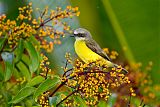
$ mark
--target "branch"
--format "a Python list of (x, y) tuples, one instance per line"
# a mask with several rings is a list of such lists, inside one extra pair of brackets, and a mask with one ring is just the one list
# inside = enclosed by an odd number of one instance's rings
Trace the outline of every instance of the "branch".
[(56, 107), (57, 107), (64, 101), (69, 97), (78, 91), (76, 90), (71, 93), (66, 97), (57, 104)]
[[(59, 14), (51, 18), (46, 19), (45, 22), (44, 22), (39, 25), (40, 26), (35, 29), (36, 30), (37, 30), (41, 27), (45, 25), (45, 24), (49, 22), (55, 18), (57, 18), (63, 15), (64, 13), (60, 13), (62, 14)], [(68, 13), (69, 12), (66, 13), (67, 15)]]
[[(66, 73), (74, 69), (72, 68), (68, 70), (65, 72), (64, 71), (63, 78), (66, 74)], [(66, 78), (68, 76), (67, 74)]]
[(67, 80), (63, 82), (50, 94), (50, 98), (51, 97), (63, 86), (67, 81)]

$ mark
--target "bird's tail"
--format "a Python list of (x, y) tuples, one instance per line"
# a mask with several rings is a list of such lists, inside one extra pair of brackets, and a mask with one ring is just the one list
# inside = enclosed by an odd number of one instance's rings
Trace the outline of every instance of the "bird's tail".
[[(121, 68), (122, 70), (121, 71), (123, 74), (127, 74), (128, 72), (125, 68)], [(114, 65), (115, 68), (119, 69), (119, 65), (115, 64)]]

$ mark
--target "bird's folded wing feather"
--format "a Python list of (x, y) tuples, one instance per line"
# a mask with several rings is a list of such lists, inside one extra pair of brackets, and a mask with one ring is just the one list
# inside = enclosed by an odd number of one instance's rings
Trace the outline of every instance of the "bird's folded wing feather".
[(100, 47), (97, 43), (95, 43), (97, 42), (92, 39), (91, 38), (88, 42), (86, 39), (86, 43), (87, 47), (91, 49), (91, 50), (99, 55), (104, 58), (108, 60), (109, 62), (110, 60), (110, 59), (107, 55)]

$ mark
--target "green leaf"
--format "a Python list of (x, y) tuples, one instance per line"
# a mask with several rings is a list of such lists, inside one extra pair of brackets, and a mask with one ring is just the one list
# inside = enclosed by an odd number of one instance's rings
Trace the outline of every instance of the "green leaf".
[(30, 62), (29, 56), (28, 56), (24, 54), (22, 54), (22, 60), (25, 64), (29, 66)]
[(54, 96), (53, 97), (49, 97), (49, 105), (52, 107), (52, 106), (56, 107), (56, 103), (57, 104), (62, 100), (61, 96), (62, 94), (67, 95), (68, 95), (68, 92), (66, 91), (64, 92), (56, 92)]
[(23, 64), (25, 63), (20, 62), (17, 64), (16, 65), (20, 71), (23, 75), (25, 77), (26, 77), (27, 80), (30, 80), (31, 78), (31, 72), (30, 74), (28, 67), (27, 69), (27, 65)]
[(57, 96), (52, 96), (54, 97), (49, 97), (49, 105), (55, 107), (57, 106), (55, 105), (59, 102), (57, 100), (60, 98)]
[(16, 66), (13, 71), (13, 76), (16, 78), (21, 78), (22, 76), (20, 72), (16, 69)]
[(5, 63), (5, 81), (9, 80), (11, 77), (13, 68), (13, 64), (7, 61)]
[(1, 64), (0, 66), (0, 81), (4, 80), (4, 74), (3, 69)]
[(112, 107), (110, 106), (105, 102), (107, 101), (100, 100), (98, 104), (98, 107)]
[[(3, 89), (1, 90), (1, 94), (3, 96), (2, 98), (5, 100), (5, 102), (1, 102), (0, 106), (1, 105), (1, 107), (11, 107), (11, 104), (6, 104), (12, 100), (12, 96), (11, 93), (8, 92), (4, 90)], [(2, 105), (1, 104), (2, 104)]]
[(80, 104), (80, 107), (88, 107), (83, 99), (79, 96), (74, 95), (73, 97), (78, 104)]
[(126, 49), (125, 53), (124, 53), (126, 57), (130, 64), (131, 65), (135, 63), (135, 60), (131, 50), (130, 49), (130, 48), (127, 41), (126, 40), (124, 33), (119, 23), (115, 14), (109, 1), (110, 0), (104, 0), (106, 1), (102, 0), (106, 11), (110, 20), (110, 21), (112, 24), (112, 26), (116, 34), (118, 39), (121, 46), (121, 47), (125, 47)]
[(60, 82), (60, 78), (57, 76), (56, 76), (52, 79), (49, 78), (47, 79), (41, 84), (39, 86), (35, 92), (34, 95), (33, 99), (34, 97), (34, 99), (44, 92), (50, 89)]
[[(33, 99), (26, 99), (25, 102), (25, 107), (36, 107), (34, 106), (33, 105)], [(37, 105), (37, 107), (38, 107), (38, 106)]]
[(25, 41), (24, 43), (26, 50), (27, 48), (28, 54), (29, 52), (30, 59), (31, 63), (30, 61), (30, 66), (29, 67), (31, 72), (35, 72), (38, 68), (39, 65), (38, 54), (35, 48), (32, 44), (31, 42), (27, 41)]
[(35, 88), (33, 87), (25, 87), (21, 89), (18, 93), (9, 103), (9, 104), (12, 103), (17, 103), (21, 101), (25, 98), (31, 95), (35, 90)]
[(109, 98), (107, 104), (108, 102), (108, 106), (109, 105), (112, 107), (113, 107), (115, 103), (117, 98), (117, 94), (115, 94), (113, 93)]
[(39, 49), (40, 43), (33, 35), (31, 36), (29, 37), (31, 38), (29, 38), (32, 43), (33, 44), (38, 46)]
[(23, 43), (23, 39), (20, 39), (17, 47), (15, 51), (16, 59), (15, 57), (15, 62), (18, 62), (22, 57), (22, 56), (24, 49)]
[(0, 52), (1, 50), (6, 39), (7, 38), (0, 38)]
[(28, 82), (27, 85), (28, 86), (34, 86), (44, 81), (45, 80), (44, 77), (40, 76), (37, 76), (35, 77)]
[(5, 81), (9, 80), (12, 74), (13, 66), (13, 60), (14, 54), (9, 52), (2, 52), (1, 54), (2, 58), (5, 63)]

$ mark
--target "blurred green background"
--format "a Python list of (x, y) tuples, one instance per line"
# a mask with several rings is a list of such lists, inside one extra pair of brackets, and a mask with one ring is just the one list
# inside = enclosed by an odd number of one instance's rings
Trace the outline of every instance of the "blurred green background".
[[(110, 49), (110, 50), (114, 50), (118, 51), (121, 60), (127, 60), (130, 64), (134, 62), (141, 62), (143, 68), (147, 65), (149, 61), (153, 61), (153, 69), (149, 72), (155, 84), (160, 82), (159, 75), (160, 77), (160, 35), (159, 30), (160, 32), (159, 7), (159, 0), (102, 0), (0, 0), (0, 14), (7, 13), (7, 17), (13, 19), (17, 16), (18, 12), (18, 7), (24, 5), (29, 1), (32, 1), (34, 8), (39, 7), (43, 9), (46, 5), (53, 9), (57, 6), (64, 8), (68, 5), (77, 6), (79, 7), (81, 13), (78, 18), (74, 18), (74, 22), (70, 20), (68, 20), (69, 25), (70, 23), (72, 30), (79, 27), (83, 27), (89, 30), (92, 34), (94, 39), (99, 43), (102, 48), (106, 47)], [(67, 37), (63, 39), (62, 45), (55, 47), (54, 52), (50, 54), (51, 61), (53, 66), (55, 66), (54, 63), (62, 63), (57, 67), (59, 67), (63, 64), (65, 52), (70, 52), (75, 55), (74, 51), (73, 46), (74, 39), (69, 39), (71, 38)], [(37, 16), (37, 12), (33, 15)]]

